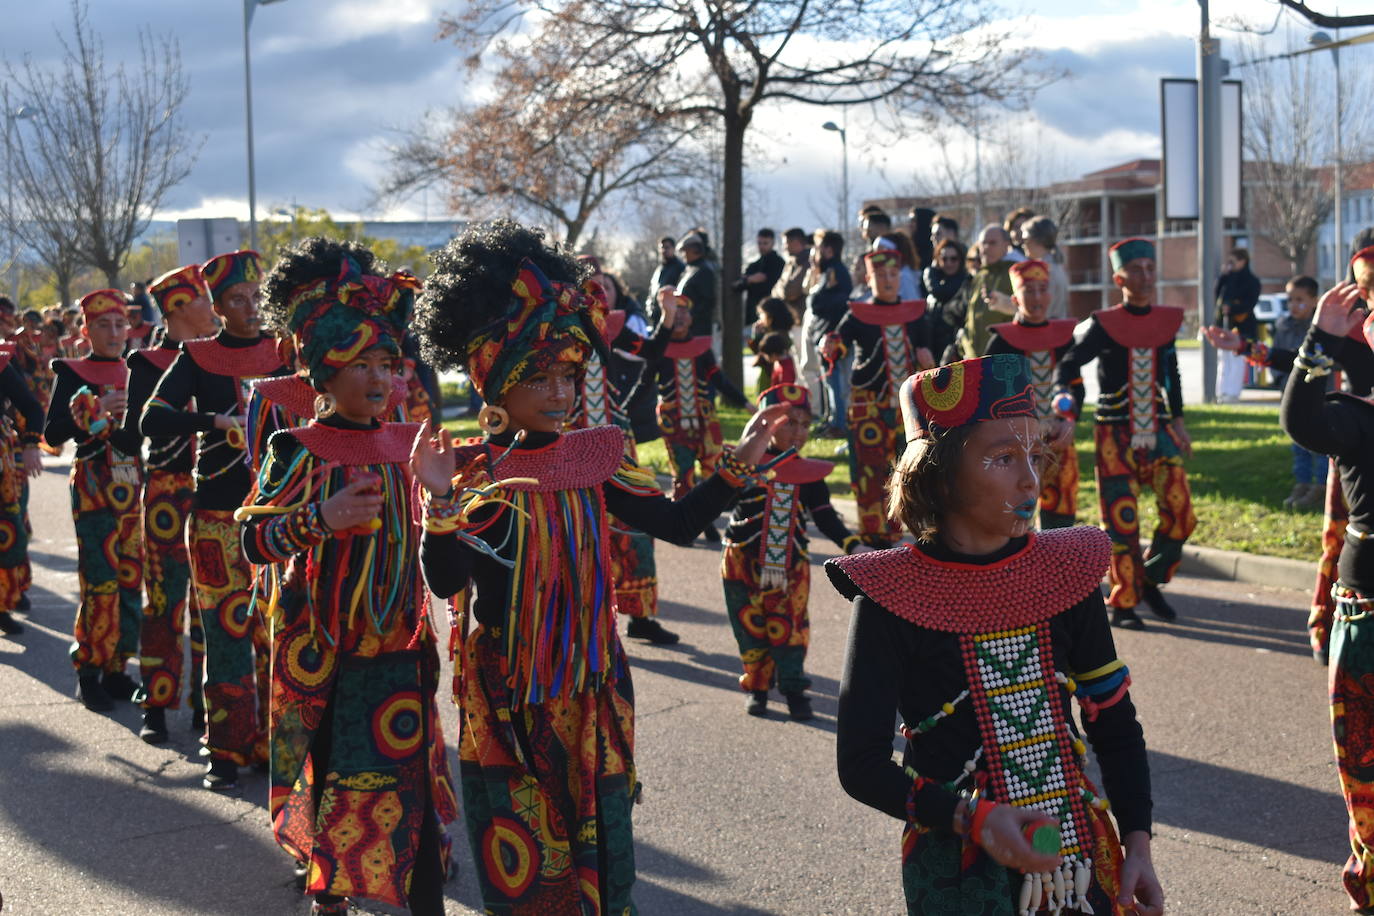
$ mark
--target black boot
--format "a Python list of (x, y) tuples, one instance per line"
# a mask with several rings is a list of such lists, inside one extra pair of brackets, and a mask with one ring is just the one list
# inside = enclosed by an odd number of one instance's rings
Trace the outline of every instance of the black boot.
[(140, 687), (139, 683), (127, 675), (123, 670), (108, 672), (103, 677), (102, 684), (106, 693), (112, 699), (126, 702), (131, 700)]
[(0, 633), (7, 635), (18, 635), (24, 632), (24, 627), (14, 619), (10, 612), (0, 611)]
[(807, 721), (813, 718), (812, 702), (803, 690), (784, 694), (787, 703), (789, 717), (795, 721)]
[(114, 703), (104, 689), (101, 683), (101, 672), (95, 667), (84, 667), (78, 670), (78, 685), (76, 696), (88, 710), (98, 712), (111, 711), (114, 707)]
[(1134, 630), (1145, 630), (1145, 623), (1137, 616), (1134, 607), (1116, 608), (1115, 606), (1112, 610), (1112, 625), (1123, 629)]
[(746, 711), (748, 715), (759, 717), (767, 717), (767, 711), (768, 691), (765, 690), (761, 691), (751, 691), (747, 699), (746, 706)]
[(228, 791), (236, 789), (238, 785), (238, 766), (230, 759), (212, 757), (203, 781), (203, 786), (213, 791)]
[(145, 742), (154, 745), (166, 743), (169, 739), (165, 715), (166, 711), (164, 707), (150, 707), (143, 710), (143, 723), (138, 736)]
[(31, 608), (31, 602), (26, 592), (22, 593), (16, 604), (15, 610), (23, 612), (28, 612)]
[(199, 734), (203, 734), (206, 726), (204, 705), (200, 703), (193, 703), (192, 708), (192, 730)]
[(1149, 583), (1142, 590), (1142, 596), (1154, 615), (1159, 618), (1166, 621), (1173, 621), (1177, 619), (1177, 613), (1167, 602), (1158, 586)]
[(317, 894), (312, 904), (311, 916), (346, 916), (349, 912), (349, 903), (347, 898), (324, 894)]
[(630, 618), (627, 628), (627, 636), (638, 639), (642, 639), (657, 645), (668, 645), (675, 644), (680, 640), (678, 635), (666, 629), (653, 618), (637, 618)]

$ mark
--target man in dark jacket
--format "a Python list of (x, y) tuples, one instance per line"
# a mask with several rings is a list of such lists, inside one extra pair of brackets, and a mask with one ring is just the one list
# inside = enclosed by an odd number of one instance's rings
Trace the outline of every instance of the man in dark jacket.
[(743, 276), (733, 286), (734, 292), (744, 292), (746, 309), (745, 314), (746, 323), (754, 321), (754, 310), (758, 303), (770, 295), (775, 285), (783, 273), (786, 264), (781, 255), (775, 250), (776, 237), (772, 228), (762, 228), (757, 235), (757, 248), (760, 256), (746, 266)]
[(686, 264), (686, 268), (678, 282), (678, 294), (689, 300), (692, 318), (690, 334), (694, 337), (711, 335), (717, 316), (717, 276), (706, 256), (706, 241), (695, 231), (685, 236), (678, 245)]
[[(1251, 270), (1249, 252), (1242, 248), (1236, 248), (1231, 251), (1215, 287), (1216, 325), (1235, 331), (1245, 340), (1252, 341), (1256, 339), (1258, 325), (1254, 312), (1261, 290), (1260, 281)], [(1238, 401), (1243, 390), (1246, 364), (1245, 359), (1236, 353), (1221, 350), (1219, 359), (1218, 402), (1229, 403)]]
[(660, 251), (660, 261), (651, 278), (647, 299), (648, 303), (648, 319), (651, 324), (657, 324), (658, 320), (657, 291), (665, 286), (675, 288), (687, 266), (676, 255), (676, 240), (669, 235), (659, 239)]
[[(844, 238), (834, 230), (816, 230), (812, 252), (812, 265), (807, 277), (807, 309), (803, 327), (807, 343), (804, 362), (809, 363), (810, 359), (820, 359), (819, 348), (826, 335), (832, 333), (848, 311), (848, 301), (852, 288), (852, 278), (843, 261)], [(825, 378), (826, 403), (821, 423), (831, 434), (841, 438), (846, 434), (845, 409), (848, 396), (848, 366), (827, 364), (821, 359), (822, 373)], [(802, 372), (806, 374), (808, 366), (803, 365)]]

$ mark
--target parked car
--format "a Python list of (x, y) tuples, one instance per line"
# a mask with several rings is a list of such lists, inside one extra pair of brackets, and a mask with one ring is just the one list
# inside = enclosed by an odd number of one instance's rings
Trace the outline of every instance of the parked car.
[(1256, 318), (1259, 323), (1268, 326), (1271, 330), (1277, 319), (1288, 313), (1288, 298), (1286, 293), (1273, 293), (1261, 295), (1256, 305), (1254, 312)]

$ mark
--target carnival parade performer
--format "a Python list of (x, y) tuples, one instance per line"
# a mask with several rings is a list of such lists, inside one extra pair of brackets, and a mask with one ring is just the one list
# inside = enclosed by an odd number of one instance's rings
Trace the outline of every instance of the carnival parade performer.
[[(189, 434), (148, 438), (144, 458), (145, 477), (142, 502), (142, 535), (145, 546), (144, 579), (146, 598), (140, 633), (143, 722), (139, 737), (155, 745), (169, 740), (165, 711), (180, 709), (184, 655), (183, 633), (189, 626), (192, 664), (189, 698), (193, 713), (193, 728), (204, 730), (204, 706), (201, 692), (204, 658), (204, 635), (192, 582), (185, 531), (193, 509), (195, 435)], [(162, 376), (178, 356), (182, 342), (215, 334), (214, 314), (199, 264), (175, 269), (156, 279), (147, 290), (161, 312), (164, 326), (153, 333), (146, 347), (129, 351), (126, 360), (129, 371), (127, 407), (122, 428), (129, 444), (144, 442), (139, 428), (142, 412)]]
[[(1098, 585), (1110, 556), (1110, 540), (1097, 528), (1032, 531), (1044, 450), (1027, 363), (1021, 356), (1000, 353), (914, 375), (901, 390), (909, 446), (892, 477), (890, 508), (918, 538), (914, 545), (834, 559), (825, 564), (833, 584), (854, 607), (838, 707), (837, 758), (840, 781), (851, 796), (904, 822), (902, 878), (909, 914), (951, 912), (1005, 916), (1064, 912), (1160, 916), (1164, 900), (1150, 857), (1151, 794), (1144, 740), (1128, 690), (1129, 674), (1116, 653)], [(1086, 747), (1071, 716), (1074, 696), (1103, 775), (1105, 799), (1084, 776)], [(906, 744), (901, 765), (892, 760), (893, 713), (901, 713)]]
[[(640, 783), (634, 760), (633, 695), (628, 664), (616, 632), (609, 544), (609, 515), (659, 538), (688, 544), (748, 481), (785, 406), (757, 413), (735, 449), (724, 451), (716, 472), (675, 503), (664, 497), (651, 476), (625, 456), (623, 430), (613, 425), (561, 433), (573, 407), (578, 377), (592, 351), (606, 348), (589, 291), (572, 257), (546, 246), (541, 235), (507, 220), (472, 227), (439, 252), (417, 310), (417, 327), (427, 360), (438, 369), (466, 368), (487, 405), (481, 417), (487, 439), (458, 449), (422, 440), (416, 455), (416, 473), (430, 494), (422, 556), (427, 582), (440, 598), (459, 595), (455, 692), (461, 709), (460, 759), (464, 810), (486, 913), (520, 916), (546, 913), (633, 914), (631, 891), (635, 877), (631, 811)], [(466, 633), (469, 599), (477, 628)]]
[(1374, 347), (1374, 322), (1367, 315), (1374, 302), (1374, 247), (1359, 251), (1352, 262), (1356, 283), (1343, 283), (1322, 296), (1306, 338), (1293, 363), (1281, 405), (1282, 426), (1299, 446), (1334, 457), (1349, 513), (1333, 596), (1335, 607), (1329, 644), (1328, 684), (1336, 762), (1348, 814), (1351, 854), (1341, 875), (1354, 912), (1374, 914), (1374, 756), (1371, 752), (1374, 699), (1367, 685), (1374, 676), (1374, 641), (1371, 637), (1370, 611), (1374, 609), (1374, 524), (1374, 455), (1368, 445), (1374, 430), (1374, 407), (1368, 399), (1342, 393), (1326, 394), (1327, 378), (1352, 342), (1346, 338), (1359, 327)]
[(142, 611), (139, 495), (141, 482), (138, 440), (127, 435), (120, 424), (126, 407), (127, 368), (122, 356), (128, 326), (124, 293), (104, 288), (82, 298), (83, 334), (90, 346), (90, 357), (55, 360), (56, 381), (44, 429), (46, 441), (56, 447), (73, 438), (77, 445), (71, 472), (71, 499), (76, 534), (81, 595), (77, 611), (71, 655), (77, 670), (79, 698), (88, 709), (102, 711), (113, 708), (113, 699), (131, 700), (139, 685), (124, 672), (127, 661), (137, 655)]
[[(1049, 267), (1038, 259), (1013, 263), (1010, 272), (1016, 315), (1012, 322), (992, 325), (987, 354), (1015, 353), (1026, 357), (1036, 398), (1036, 410), (1043, 432), (1051, 438), (1052, 449), (1044, 472), (1039, 504), (1039, 526), (1042, 530), (1073, 526), (1076, 518), (1079, 471), (1078, 458), (1072, 435), (1073, 425), (1058, 418), (1055, 403), (1055, 368), (1073, 343), (1075, 319), (1047, 319), (1051, 299)], [(1065, 419), (1076, 421), (1085, 394), (1082, 379), (1070, 380), (1072, 399), (1059, 406), (1067, 412)]]
[(44, 421), (43, 409), (25, 378), (14, 364), (15, 350), (0, 346), (0, 398), (4, 399), (5, 427), (0, 438), (0, 634), (19, 635), (24, 627), (13, 618), (12, 611), (28, 609), (25, 591), (31, 580), (27, 548), (30, 535), (27, 514), (28, 479), (42, 474), (42, 464), (38, 444)]
[[(1113, 282), (1123, 291), (1123, 304), (1093, 313), (1086, 331), (1061, 358), (1056, 369), (1056, 397), (1072, 396), (1075, 380), (1081, 379), (1083, 365), (1097, 359), (1099, 391), (1094, 433), (1097, 482), (1102, 520), (1113, 542), (1109, 581), (1113, 624), (1132, 629), (1144, 629), (1134, 607), (1142, 600), (1164, 621), (1178, 617), (1159, 589), (1171, 579), (1182, 557), (1183, 546), (1196, 525), (1184, 462), (1193, 450), (1183, 420), (1183, 395), (1174, 340), (1183, 319), (1183, 309), (1152, 304), (1156, 286), (1155, 247), (1145, 239), (1131, 238), (1110, 248)], [(1154, 490), (1159, 518), (1147, 555), (1140, 549), (1138, 505), (1141, 486)]]
[(442, 825), (456, 818), (456, 804), (434, 701), (439, 663), (419, 562), (420, 522), (409, 462), (420, 425), (382, 421), (396, 410), (393, 382), (401, 370), (401, 342), (420, 282), (406, 272), (386, 276), (370, 251), (356, 244), (309, 237), (284, 254), (265, 281), (265, 311), (271, 325), (288, 330), (321, 400), (319, 417), (304, 426), (280, 430), (270, 438), (252, 505), (240, 510), (245, 555), (255, 564), (274, 564), (272, 596), (271, 767), (270, 811), (278, 844), (308, 865), (306, 891), (315, 895), (313, 914), (346, 913), (350, 897), (407, 907), (414, 916), (442, 916), (445, 867)]
[[(19, 524), (14, 540), (4, 539), (5, 548), (0, 551), (0, 571), (18, 585), (9, 605), (13, 610), (28, 611), (31, 603), (26, 593), (32, 584), (32, 567), (28, 550), (33, 532), (29, 510), (31, 492), (30, 479), (41, 475), (42, 424), (51, 396), (55, 373), (50, 362), (57, 352), (45, 354), (40, 334), (19, 321), (16, 309), (7, 297), (0, 296), (0, 354), (26, 383), (38, 406), (36, 415), (13, 398), (6, 397), (7, 404), (0, 418), (0, 448), (8, 448), (10, 455), (0, 457), (0, 503), (7, 507), (3, 512), (18, 512)], [(7, 508), (17, 501), (17, 509)]]
[(140, 428), (147, 437), (198, 436), (195, 472), (195, 489), (189, 539), (192, 570), (206, 642), (205, 702), (207, 719), (205, 741), (211, 756), (204, 784), (207, 789), (228, 790), (237, 786), (237, 766), (266, 762), (267, 669), (268, 643), (260, 607), (253, 597), (251, 572), (240, 545), (240, 525), (232, 515), (246, 500), (253, 482), (247, 457), (244, 425), (252, 378), (287, 374), (273, 337), (262, 334), (258, 307), (262, 266), (258, 253), (244, 250), (214, 257), (201, 270), (223, 328), (216, 337), (185, 342), (144, 407)]
[[(775, 685), (786, 700), (789, 717), (800, 722), (812, 718), (811, 702), (806, 692), (811, 683), (803, 670), (810, 638), (809, 610), (810, 562), (806, 529), (808, 516), (818, 529), (848, 554), (869, 550), (848, 528), (832, 506), (826, 478), (835, 467), (832, 462), (795, 456), (786, 458), (769, 474), (769, 479), (739, 492), (725, 535), (722, 570), (725, 605), (743, 667), (739, 686), (748, 693), (746, 713), (757, 716), (767, 715), (768, 690)], [(769, 462), (804, 446), (812, 419), (808, 390), (795, 384), (771, 387), (759, 395), (758, 406), (787, 405), (788, 415), (774, 427), (767, 454)]]
[(900, 293), (902, 261), (896, 249), (878, 249), (864, 256), (874, 297), (870, 303), (854, 301), (823, 345), (826, 361), (842, 366), (846, 354), (853, 352), (847, 420), (848, 452), (851, 482), (859, 518), (859, 534), (865, 544), (875, 547), (891, 547), (901, 536), (900, 524), (884, 511), (885, 484), (905, 445), (899, 434), (897, 394), (902, 382), (917, 370), (934, 366), (923, 300), (901, 301)]

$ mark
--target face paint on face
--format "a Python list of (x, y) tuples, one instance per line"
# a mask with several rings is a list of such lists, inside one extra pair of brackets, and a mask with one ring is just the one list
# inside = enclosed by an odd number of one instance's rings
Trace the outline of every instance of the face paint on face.
[(215, 304), (214, 309), (222, 318), (226, 332), (232, 336), (246, 338), (255, 338), (260, 335), (261, 321), (258, 308), (261, 299), (260, 284), (256, 282), (242, 282), (229, 287)]
[(557, 363), (544, 372), (537, 373), (512, 387), (506, 394), (500, 405), (505, 409), (510, 419), (511, 431), (525, 430), (529, 432), (560, 433), (570, 414), (576, 400), (580, 370), (576, 364), (567, 361)]
[(969, 436), (962, 451), (949, 516), (943, 529), (955, 542), (951, 546), (968, 552), (981, 553), (999, 549), (1007, 540), (1027, 533), (1035, 513), (1040, 489), (1040, 470), (1046, 449), (1036, 418), (1019, 417), (978, 423)]
[(338, 417), (365, 426), (387, 413), (392, 390), (392, 379), (400, 370), (401, 359), (384, 347), (374, 347), (365, 351), (323, 384), (324, 390), (334, 398)]

